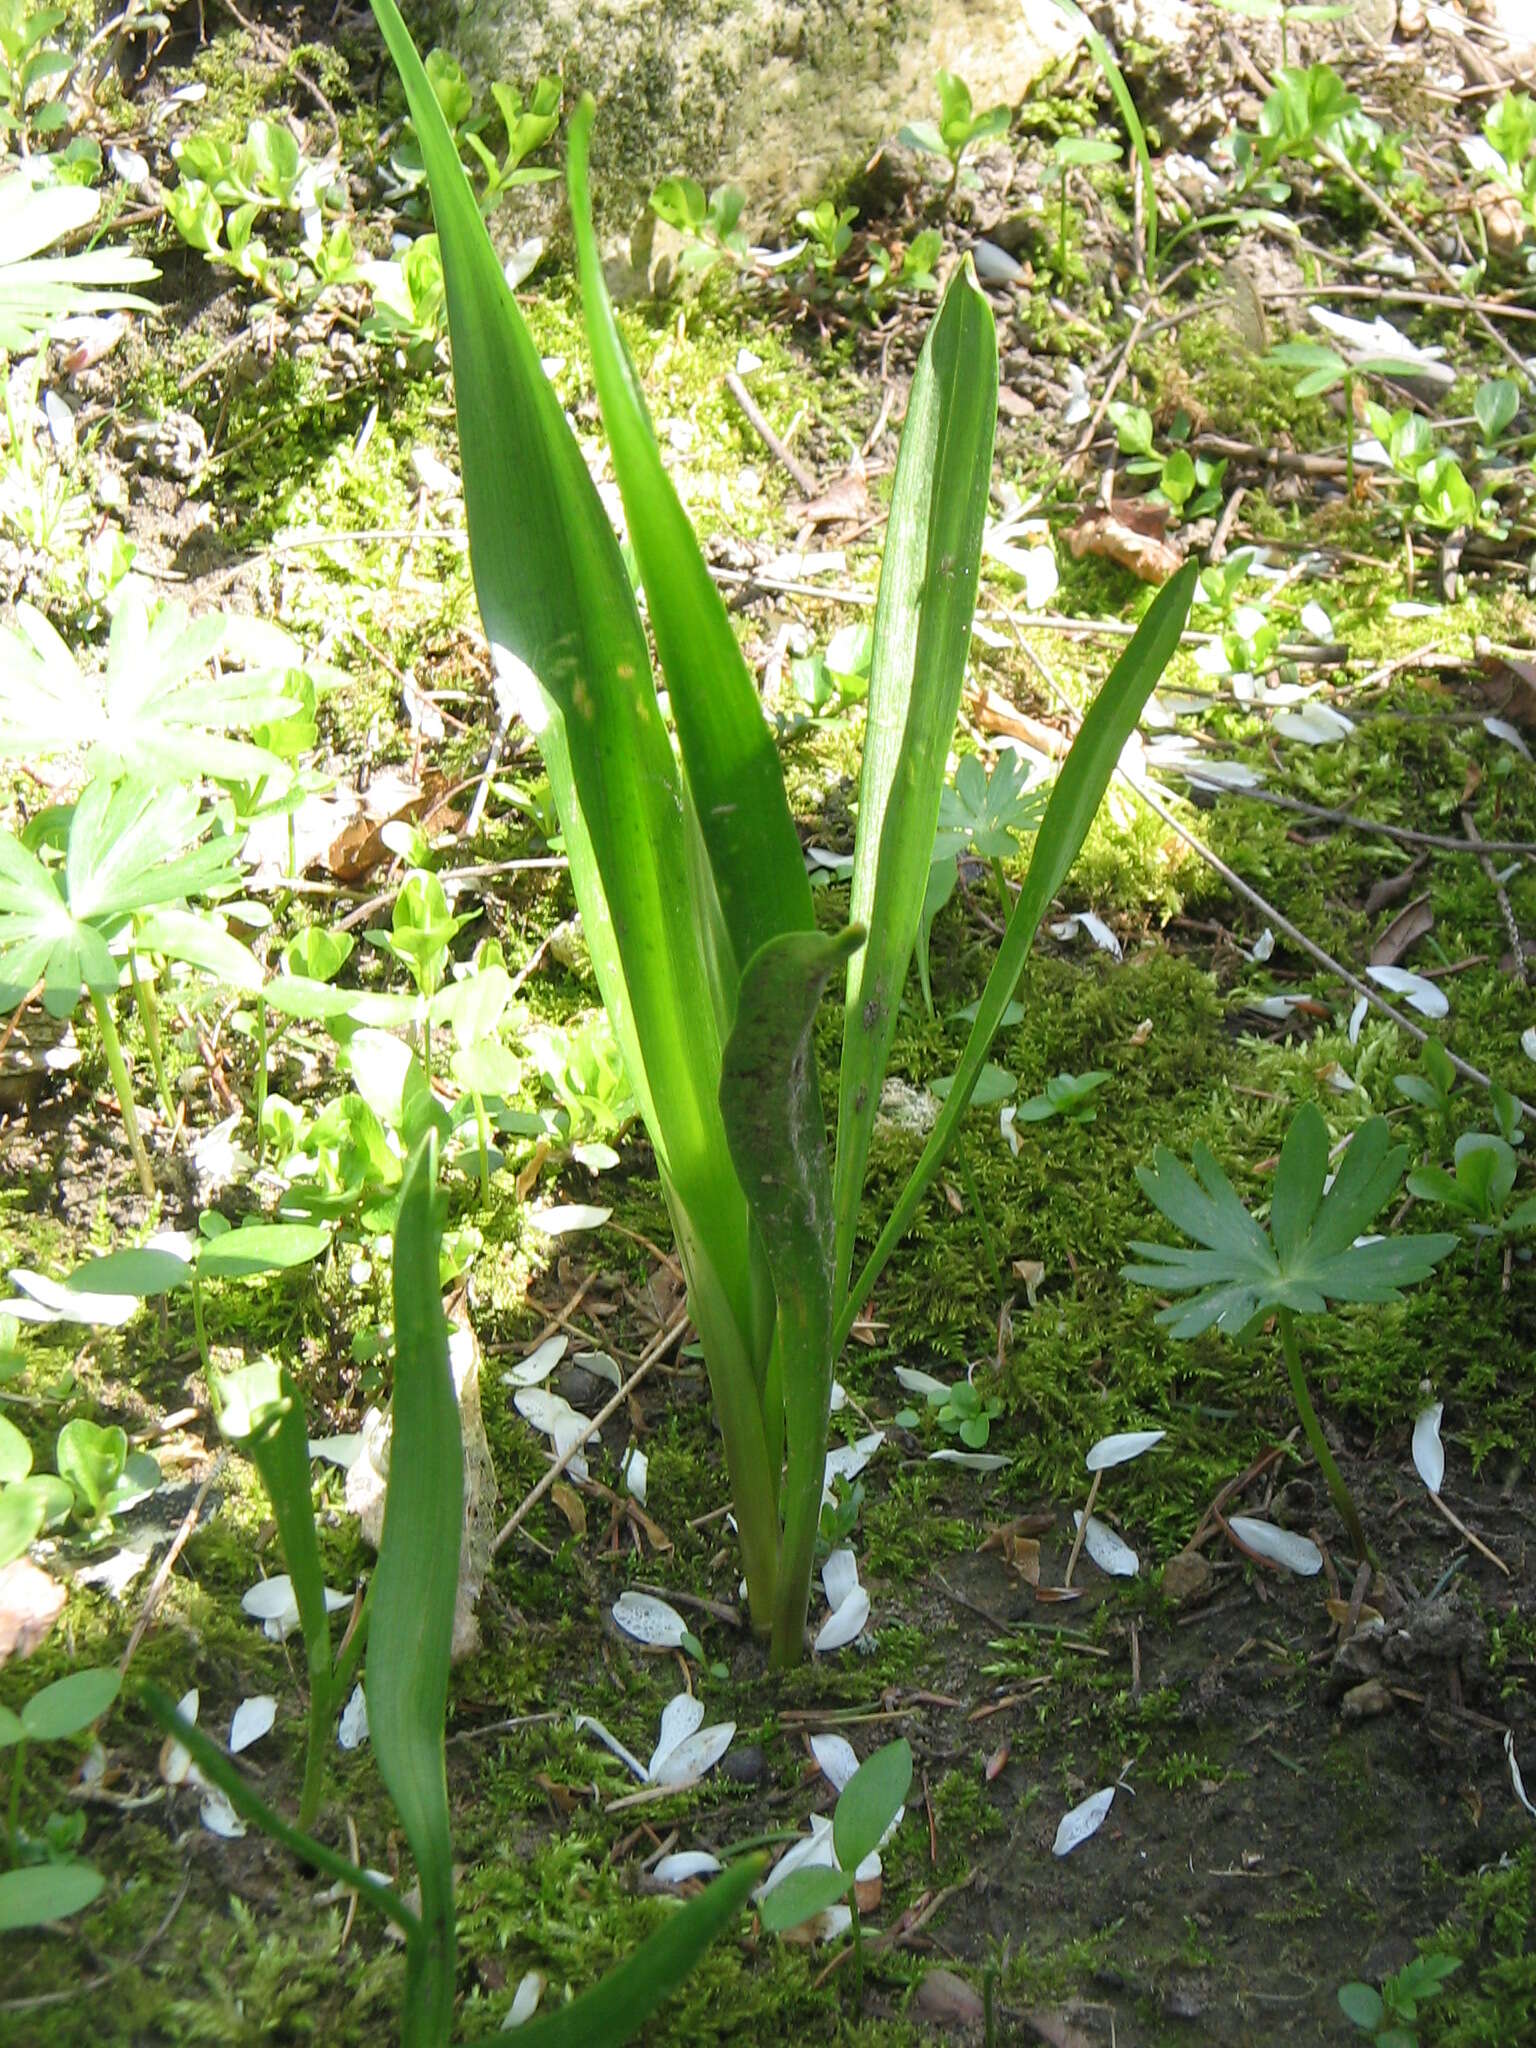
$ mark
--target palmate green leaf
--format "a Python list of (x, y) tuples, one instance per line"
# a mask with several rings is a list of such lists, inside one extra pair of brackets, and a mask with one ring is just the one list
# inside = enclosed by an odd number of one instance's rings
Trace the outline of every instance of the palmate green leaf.
[(834, 1178), (837, 1290), (846, 1286), (870, 1138), (928, 881), (945, 766), (956, 720), (975, 604), (996, 418), (996, 340), (992, 314), (968, 260), (954, 276), (925, 340), (910, 393), (894, 484), (876, 611), (849, 916), (870, 935), (848, 971)]
[(726, 610), (660, 456), (641, 390), (613, 316), (592, 224), (588, 177), (588, 146), (594, 108), (587, 95), (572, 118), (567, 141), (569, 181), (586, 325), (597, 388), (688, 780), (738, 970), (743, 970), (763, 945), (783, 932), (813, 929), (812, 896), (774, 741)]
[(116, 991), (121, 970), (109, 946), (134, 913), (180, 902), (188, 896), (237, 881), (230, 842), (220, 839), (199, 842), (213, 821), (186, 787), (155, 789), (141, 782), (110, 783), (98, 777), (87, 785), (72, 812), (63, 869), (50, 869), (10, 833), (0, 834), (0, 1008), (13, 1008), (38, 981), (45, 983), (44, 1004), (50, 1015), (66, 1016), (74, 1009), (83, 988), (99, 995)]
[(954, 1137), (987, 1060), (987, 1054), (1015, 992), (1039, 923), (1075, 860), (1125, 744), (1146, 701), (1176, 649), (1193, 596), (1199, 566), (1191, 562), (1162, 588), (1092, 705), (1059, 774), (1035, 842), (1030, 865), (983, 992), (954, 1081), (922, 1153), (868, 1260), (840, 1305), (833, 1352), (839, 1351), (883, 1266), (909, 1226)]
[(404, 85), (432, 195), (447, 295), (472, 572), (500, 683), (535, 728), (565, 834), (571, 877), (600, 989), (653, 1142), (686, 1271), (732, 1474), (756, 1624), (763, 1628), (776, 1570), (777, 1530), (768, 1511), (776, 1493), (758, 1395), (772, 1308), (765, 1267), (730, 1159), (718, 1105), (721, 1042), (716, 995), (704, 949), (710, 906), (697, 906), (684, 784), (662, 718), (624, 560), (581, 453), (502, 273), (445, 123), (393, 0), (373, 0), (375, 13)]
[(821, 1500), (832, 1379), (833, 1251), (832, 1187), (813, 1041), (814, 1018), (827, 982), (861, 942), (863, 934), (853, 926), (834, 936), (815, 931), (785, 933), (758, 950), (743, 975), (736, 1022), (722, 1059), (721, 1106), (733, 1160), (762, 1239), (777, 1299), (776, 1345), (785, 1422), (784, 1533), (773, 1644), (780, 1661), (793, 1661), (800, 1651)]
[(1277, 1166), (1268, 1233), (1250, 1215), (1207, 1148), (1195, 1146), (1197, 1183), (1166, 1148), (1157, 1148), (1153, 1167), (1137, 1166), (1137, 1177), (1145, 1193), (1166, 1218), (1205, 1249), (1132, 1241), (1144, 1263), (1123, 1268), (1124, 1277), (1169, 1293), (1190, 1293), (1195, 1298), (1160, 1311), (1157, 1320), (1182, 1338), (1215, 1328), (1238, 1335), (1260, 1316), (1278, 1308), (1316, 1314), (1333, 1302), (1384, 1302), (1399, 1299), (1401, 1287), (1421, 1281), (1459, 1241), (1453, 1233), (1357, 1242), (1397, 1190), (1408, 1155), (1405, 1147), (1392, 1147), (1386, 1119), (1374, 1117), (1356, 1132), (1326, 1193), (1329, 1144), (1327, 1125), (1317, 1107), (1307, 1103), (1293, 1119)]
[(443, 2048), (452, 2020), (455, 1951), (451, 1825), (446, 1782), (444, 1724), (463, 1517), (463, 1446), (440, 1292), (436, 1137), (429, 1134), (407, 1164), (394, 1235), (393, 1297), (395, 1341), (394, 1444), (369, 1626), (365, 1686), (371, 1744), (417, 1865), (421, 1899), (420, 1928), (407, 1943), (407, 1983), (401, 2033), (403, 2048)]
[[(712, 1942), (734, 1924), (763, 1872), (764, 1858), (754, 1855), (741, 1859), (711, 1883), (703, 1893), (672, 1911), (665, 1923), (629, 1957), (573, 2002), (524, 2024), (516, 2033), (524, 2048), (618, 2048), (635, 2037), (651, 2014), (682, 1985)], [(501, 2033), (481, 2038), (481, 2048), (505, 2038)]]
[(262, 629), (270, 664), (210, 671), (210, 662), (230, 643), (231, 623), (218, 613), (191, 620), (182, 606), (168, 603), (152, 614), (131, 592), (117, 609), (102, 670), (87, 674), (43, 615), (25, 602), (16, 606), (14, 628), (0, 626), (0, 758), (34, 759), (82, 751), (89, 772), (162, 784), (205, 777), (231, 781), (286, 780), (287, 769), (274, 753), (229, 734), (288, 719), (300, 709), (300, 698), (287, 681), (298, 651), (270, 626)]

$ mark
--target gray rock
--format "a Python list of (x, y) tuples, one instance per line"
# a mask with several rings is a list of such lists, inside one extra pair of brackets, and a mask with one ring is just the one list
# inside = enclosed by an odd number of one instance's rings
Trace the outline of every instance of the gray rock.
[[(628, 234), (659, 176), (686, 172), (708, 187), (730, 181), (745, 190), (749, 229), (773, 227), (863, 164), (909, 120), (933, 117), (935, 71), (949, 67), (970, 84), (978, 111), (999, 103), (1018, 104), (1035, 78), (1076, 40), (1061, 14), (1040, 0), (706, 0), (471, 0), (454, 10), (440, 8), (438, 30), (474, 79), (504, 79), (526, 91), (541, 72), (564, 75), (568, 107), (582, 90), (592, 90), (600, 108), (594, 135), (594, 195), (603, 232), (610, 240)], [(553, 215), (559, 205), (556, 186), (532, 186), (517, 194), (515, 233), (542, 227), (541, 208)]]

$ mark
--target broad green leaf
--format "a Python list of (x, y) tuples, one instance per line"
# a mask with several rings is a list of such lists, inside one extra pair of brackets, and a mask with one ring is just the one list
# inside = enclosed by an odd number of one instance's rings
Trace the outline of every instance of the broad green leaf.
[(145, 1247), (116, 1251), (85, 1262), (70, 1274), (63, 1284), (72, 1291), (108, 1295), (121, 1295), (144, 1299), (166, 1294), (187, 1283), (192, 1271), (189, 1261), (166, 1249)]
[(454, 1997), (454, 1925), (452, 1841), (445, 1768), (444, 1725), (462, 1529), (464, 1464), (459, 1415), (440, 1295), (436, 1138), (430, 1134), (406, 1167), (395, 1230), (393, 1284), (395, 1351), (392, 1458), (374, 1587), (364, 1683), (373, 1751), (416, 1863), (421, 1897), (421, 1928), (409, 1939), (402, 2040), (406, 2048), (438, 2048), (448, 2038)]
[(997, 1030), (1012, 999), (1039, 923), (1074, 862), (1124, 747), (1146, 701), (1178, 645), (1199, 571), (1191, 562), (1158, 592), (1136, 633), (1091, 706), (1058, 777), (1035, 842), (1030, 865), (983, 992), (954, 1083), (915, 1168), (858, 1279), (841, 1303), (834, 1340), (834, 1356), (846, 1340), (860, 1307), (910, 1223), (959, 1126)]
[(32, 1453), (30, 1445), (21, 1431), (5, 1417), (0, 1416), (0, 1486), (26, 1479), (32, 1468)]
[(798, 1926), (845, 1899), (853, 1884), (852, 1874), (826, 1864), (793, 1870), (764, 1895), (759, 1905), (759, 1916), (764, 1930), (771, 1933)]
[(6, 1485), (0, 1492), (0, 1569), (25, 1553), (43, 1529), (46, 1511), (42, 1497), (28, 1482)]
[(594, 108), (586, 96), (569, 124), (567, 169), (586, 324), (597, 388), (688, 781), (739, 971), (779, 933), (814, 927), (811, 892), (774, 741), (730, 621), (673, 485), (661, 461), (640, 386), (614, 320), (592, 224), (588, 177), (588, 145)]
[(41, 253), (94, 220), (100, 196), (78, 185), (37, 186), (29, 173), (20, 169), (0, 178), (0, 352), (19, 357), (65, 318), (122, 306), (152, 312), (154, 303), (121, 288), (157, 277), (155, 266), (122, 247), (99, 248), (65, 256)]
[(138, 950), (204, 969), (224, 985), (248, 994), (261, 990), (264, 977), (256, 958), (210, 914), (163, 907), (136, 923), (133, 942)]
[(1328, 1167), (1329, 1137), (1326, 1122), (1312, 1104), (1308, 1104), (1296, 1115), (1285, 1138), (1275, 1176), (1270, 1219), (1270, 1231), (1278, 1261), (1283, 1267), (1294, 1261), (1311, 1226), (1322, 1198)]
[(750, 961), (742, 979), (735, 1026), (724, 1050), (720, 1093), (727, 1140), (766, 1252), (777, 1303), (776, 1343), (785, 1419), (784, 1541), (774, 1630), (776, 1655), (788, 1662), (799, 1656), (822, 1490), (832, 1376), (833, 1250), (832, 1188), (813, 1038), (815, 1016), (827, 982), (861, 942), (862, 934), (854, 926), (836, 935), (792, 931), (768, 942)]
[(974, 610), (996, 421), (996, 341), (992, 313), (967, 260), (952, 281), (925, 340), (910, 394), (897, 465), (876, 612), (849, 918), (869, 935), (848, 969), (834, 1186), (837, 1292), (846, 1287), (870, 1138), (928, 881), (945, 766), (956, 721)]
[(199, 1248), (197, 1260), (198, 1275), (203, 1278), (253, 1277), (309, 1263), (328, 1248), (331, 1233), (317, 1226), (279, 1223), (250, 1225), (227, 1231)]
[(10, 1708), (0, 1705), (0, 1748), (11, 1747), (25, 1739), (26, 1732), (20, 1718)]
[(1382, 1998), (1375, 1988), (1361, 1982), (1354, 1982), (1342, 1986), (1338, 1993), (1338, 2002), (1346, 2017), (1359, 2027), (1374, 2032), (1386, 2014)]
[[(635, 1951), (592, 1988), (556, 2011), (537, 2017), (516, 2031), (523, 2048), (619, 2048), (636, 2036), (654, 2011), (679, 1989), (714, 1940), (733, 1926), (763, 1871), (763, 1858), (749, 1855), (715, 1879), (701, 1895), (672, 1910), (664, 1924)], [(504, 2036), (482, 2037), (482, 2048)]]
[(21, 1706), (20, 1719), (28, 1741), (55, 1741), (81, 1732), (101, 1717), (116, 1699), (121, 1685), (121, 1673), (113, 1666), (76, 1671), (38, 1691)]
[(841, 1792), (834, 1813), (834, 1847), (840, 1866), (851, 1875), (878, 1846), (908, 1794), (913, 1774), (913, 1754), (906, 1739), (898, 1739), (875, 1752), (860, 1765)]
[(88, 1906), (104, 1890), (105, 1878), (95, 1867), (85, 1862), (75, 1861), (13, 1869), (0, 1874), (0, 1933), (47, 1925), (66, 1918)]
[(54, 1459), (59, 1476), (67, 1482), (93, 1514), (99, 1514), (108, 1494), (121, 1476), (126, 1463), (128, 1449), (126, 1433), (118, 1426), (103, 1427), (83, 1418), (75, 1418), (59, 1431)]

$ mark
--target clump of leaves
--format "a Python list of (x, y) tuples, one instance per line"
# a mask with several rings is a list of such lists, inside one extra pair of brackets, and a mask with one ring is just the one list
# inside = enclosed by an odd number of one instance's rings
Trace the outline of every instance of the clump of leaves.
[(1040, 1122), (1059, 1116), (1076, 1124), (1085, 1125), (1097, 1119), (1096, 1091), (1112, 1077), (1107, 1070), (1093, 1070), (1079, 1076), (1062, 1071), (1047, 1082), (1044, 1090), (1014, 1108), (1011, 1121)]
[(946, 201), (966, 178), (964, 163), (967, 153), (977, 144), (1006, 134), (1012, 119), (1011, 109), (1003, 103), (979, 113), (975, 110), (969, 85), (956, 74), (943, 68), (936, 73), (934, 82), (939, 102), (939, 118), (908, 124), (900, 130), (899, 139), (912, 149), (948, 162), (950, 174), (945, 196)]
[(1363, 1525), (1321, 1430), (1303, 1372), (1294, 1319), (1343, 1303), (1383, 1303), (1401, 1299), (1401, 1289), (1424, 1279), (1459, 1242), (1451, 1232), (1390, 1238), (1364, 1235), (1399, 1188), (1409, 1156), (1407, 1147), (1392, 1146), (1386, 1118), (1372, 1118), (1355, 1133), (1330, 1184), (1328, 1127), (1319, 1109), (1308, 1103), (1294, 1117), (1278, 1160), (1267, 1230), (1243, 1204), (1209, 1149), (1196, 1145), (1192, 1176), (1165, 1147), (1156, 1148), (1153, 1165), (1136, 1168), (1144, 1192), (1165, 1218), (1201, 1248), (1132, 1241), (1143, 1262), (1123, 1268), (1126, 1279), (1189, 1298), (1162, 1308), (1156, 1319), (1177, 1337), (1193, 1337), (1215, 1328), (1241, 1342), (1274, 1315), (1300, 1420), (1359, 1557), (1369, 1555)]
[(1382, 1982), (1381, 1990), (1359, 1980), (1340, 1987), (1338, 2001), (1347, 2018), (1372, 2038), (1375, 2048), (1416, 2048), (1418, 2036), (1413, 2023), (1418, 2019), (1420, 2006), (1441, 1994), (1447, 1979), (1460, 1968), (1460, 1959), (1439, 1952), (1416, 1957)]
[(1536, 1227), (1536, 1196), (1528, 1197), (1510, 1210), (1506, 1207), (1514, 1188), (1518, 1163), (1513, 1145), (1503, 1137), (1489, 1132), (1472, 1132), (1459, 1137), (1454, 1147), (1452, 1172), (1434, 1164), (1418, 1168), (1408, 1175), (1407, 1190), (1419, 1200), (1451, 1208), (1467, 1218), (1472, 1235), (1515, 1234)]

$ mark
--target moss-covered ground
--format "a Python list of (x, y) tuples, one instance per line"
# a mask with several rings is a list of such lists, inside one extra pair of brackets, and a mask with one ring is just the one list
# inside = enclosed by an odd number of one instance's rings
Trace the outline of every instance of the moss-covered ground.
[[(590, 1454), (593, 1480), (540, 1503), (497, 1556), (480, 1600), (481, 1646), (454, 1670), (447, 1761), (459, 1869), (459, 2040), (488, 2037), (529, 1970), (545, 1978), (545, 2010), (628, 1954), (673, 1909), (647, 1875), (662, 1850), (781, 1842), (831, 1806), (806, 1736), (836, 1729), (861, 1751), (908, 1736), (918, 1764), (857, 2006), (832, 1948), (762, 1935), (750, 1919), (717, 1944), (642, 2037), (661, 2044), (786, 2040), (881, 2045), (929, 2039), (923, 1980), (938, 1963), (989, 1989), (997, 2040), (1224, 2045), (1346, 2041), (1336, 1990), (1381, 1981), (1421, 1947), (1461, 1967), (1419, 2022), (1440, 2048), (1511, 2048), (1536, 2038), (1535, 1824), (1513, 1795), (1505, 1730), (1536, 1769), (1536, 1284), (1529, 1238), (1470, 1234), (1406, 1299), (1305, 1319), (1310, 1385), (1379, 1554), (1358, 1584), (1291, 1403), (1275, 1330), (1175, 1341), (1125, 1280), (1135, 1238), (1166, 1237), (1135, 1176), (1161, 1145), (1187, 1160), (1198, 1144), (1262, 1216), (1283, 1137), (1301, 1104), (1322, 1108), (1335, 1142), (1384, 1114), (1416, 1165), (1491, 1127), (1490, 1096), (1464, 1078), (1438, 1111), (1395, 1087), (1419, 1045), (1376, 1014), (1351, 1029), (1352, 990), (1270, 922), (1265, 905), (1354, 974), (1412, 898), (1425, 926), (1402, 960), (1448, 998), (1447, 1048), (1516, 1097), (1536, 1095), (1536, 870), (1414, 835), (1536, 846), (1528, 512), (1471, 548), (1455, 597), (1395, 481), (1297, 486), (1242, 471), (1249, 493), (1237, 535), (1270, 543), (1272, 563), (1309, 565), (1197, 607), (1191, 625), (1234, 640), (1257, 603), (1285, 644), (1321, 604), (1345, 664), (1302, 677), (1352, 723), (1331, 745), (1287, 739), (1268, 706), (1177, 656), (1164, 690), (1195, 749), (1263, 778), (1258, 792), (1161, 784), (1175, 817), (1261, 900), (1240, 895), (1189, 841), (1116, 782), (1038, 940), (993, 1055), (1023, 1104), (1058, 1074), (1103, 1071), (1087, 1120), (1019, 1121), (1010, 1147), (995, 1104), (971, 1114), (838, 1369), (848, 1404), (833, 1419), (849, 1440), (875, 1425), (854, 1540), (873, 1620), (856, 1647), (773, 1674), (734, 1612), (738, 1564), (702, 1364), (685, 1345), (631, 1399)], [(465, 553), (461, 503), (422, 459), (454, 462), (455, 427), (443, 353), (356, 355), (296, 331), (263, 353), (269, 307), (171, 240), (158, 242), (172, 318), (128, 342), (104, 386), (120, 420), (191, 412), (210, 456), (193, 480), (134, 483), (123, 517), (142, 568), (195, 607), (276, 616), (342, 675), (322, 698), (314, 762), (343, 787), (383, 772), (440, 776), (462, 807), (480, 781), (497, 718)], [(15, 1752), (20, 1831), (90, 1855), (108, 1880), (78, 1921), (0, 1937), (0, 2038), (21, 2048), (314, 2042), (328, 2048), (392, 2038), (405, 1966), (368, 1915), (256, 1833), (223, 1838), (157, 1769), (158, 1733), (130, 1689), (87, 1752), (82, 1742)], [(631, 1366), (667, 1319), (671, 1240), (644, 1133), (576, 1033), (604, 1040), (533, 739), (514, 722), (475, 835), (430, 835), (440, 871), (465, 870), (463, 960), (486, 939), (518, 974), (523, 1087), (484, 1201), (471, 1171), (451, 1183), (463, 1244), (454, 1299), (484, 1353), (483, 1418), (505, 1513), (547, 1468), (500, 1374), (553, 1326)], [(908, 299), (871, 311), (852, 280), (819, 298), (714, 277), (684, 297), (620, 312), (681, 495), (721, 565), (808, 845), (846, 852), (852, 841), (863, 710), (797, 697), (788, 661), (868, 613), (896, 434), (866, 447), (869, 518), (801, 528), (797, 493), (728, 395), (744, 350), (755, 401), (825, 483), (857, 451), (893, 395), (898, 420), (924, 309)], [(268, 1505), (248, 1464), (219, 1444), (191, 1308), (184, 1295), (116, 1329), (41, 1326), (0, 1395), (42, 1465), (76, 1415), (121, 1424), (160, 1459), (165, 1486), (111, 1528), (62, 1530), (37, 1555), (70, 1586), (41, 1646), (0, 1671), (1, 1704), (85, 1664), (131, 1660), (222, 1736), (235, 1704), (275, 1695), (276, 1730), (241, 1760), (263, 1798), (291, 1809), (302, 1764), (304, 1663), (241, 1612), (241, 1596), (282, 1565)], [(153, 1228), (197, 1226), (197, 1176), (146, 1108), (162, 1193), (139, 1197), (99, 1044), (77, 1018), (82, 1058), (0, 1133), (0, 1257), (54, 1277)], [(1060, 582), (1043, 622), (988, 558), (959, 753), (997, 745), (984, 693), (1066, 733), (1120, 645), (1073, 623), (1135, 621), (1151, 594), (1064, 536), (1087, 501), (1063, 461), (1077, 431), (1009, 412), (998, 477), (1055, 528)], [(387, 1244), (356, 1216), (319, 1266), (206, 1290), (214, 1360), (288, 1363), (316, 1438), (357, 1429), (387, 1391)], [(148, 109), (195, 82), (197, 121), (221, 136), (274, 109), (336, 110), (359, 189), (396, 109), (358, 25), (337, 32), (256, 11), (258, 30), (181, 36), (136, 87), (104, 94), (103, 135), (143, 142)], [(1205, 248), (1135, 352), (1122, 395), (1169, 434), (1211, 432), (1291, 454), (1339, 446), (1340, 422), (1241, 342), (1223, 310), (1224, 242)], [(936, 917), (932, 1016), (913, 985), (891, 1063), (915, 1091), (954, 1070), (1029, 843), (996, 871), (979, 859)], [(253, 1099), (253, 1034), (226, 996), (189, 984), (165, 1035), (193, 1136)], [(634, 1784), (578, 1711), (647, 1755), (663, 1704), (683, 1686), (737, 1724), (727, 1764), (702, 1785), (634, 1802)], [(605, 484), (610, 479), (577, 302), (560, 265), (519, 296), (562, 401)], [(1145, 1457), (1106, 1478), (1099, 1510), (1140, 1554), (1133, 1580), (1078, 1563), (1072, 1600), (1041, 1597), (1061, 1585), (1086, 1456), (1110, 1432), (1167, 1433)], [(366, 1748), (336, 1750), (319, 1831), (406, 1885), (410, 1858)], [(1119, 172), (1074, 210), (1078, 313), (1118, 346), (1130, 192)], [(985, 1476), (930, 1460), (951, 1438), (910, 1410), (893, 1368), (971, 1376), (999, 1407)], [(278, 941), (312, 922), (387, 926), (399, 864), (339, 882), (323, 860), (270, 899)], [(1246, 1563), (1208, 1519), (1214, 1501), (1246, 1473), (1244, 1500), (1324, 1546), (1316, 1579)], [(270, 1085), (311, 1116), (346, 1084), (346, 1049), (316, 1025), (274, 1026)], [(98, 635), (101, 610), (83, 553), (22, 551), (10, 591)], [(1041, 266), (1005, 345), (1049, 384), (1084, 340), (1052, 311), (1041, 235), (1019, 239)], [(690, 1606), (703, 1657), (647, 1656), (611, 1625), (612, 1602), (630, 1584)], [(328, 1585), (351, 1588), (372, 1568), (330, 1466), (314, 1467)], [(870, 1156), (862, 1249), (915, 1163), (920, 1138), (882, 1120)], [(1335, 1663), (1352, 1601), (1380, 1604), (1391, 1640), (1368, 1701)], [(1447, 1502), (1475, 1544), (1427, 1498), (1409, 1453), (1414, 1416), (1443, 1401)], [(1052, 138), (1093, 111), (1090, 87), (1040, 99), (1013, 136), (1038, 173)], [(1070, 1857), (1052, 1855), (1061, 1814), (1098, 1787), (1123, 1785), (1101, 1833)], [(541, 1201), (602, 1202), (607, 1226), (552, 1242), (528, 1225)], [(1478, 343), (1431, 310), (1412, 331), (1457, 340), (1463, 418), (1479, 375)], [(136, 1543), (152, 1561), (119, 1595), (78, 1575)], [(631, 1439), (649, 1459), (645, 1518), (614, 1488)], [(1319, 231), (1343, 247), (1364, 231), (1330, 192)], [(1380, 1228), (1449, 1227), (1445, 1213), (1405, 1200)], [(347, 976), (382, 989), (399, 976), (361, 945)], [(1202, 1582), (1168, 1573), (1204, 1524)], [(571, 1141), (612, 1142), (620, 1163), (595, 1174)], [(124, 1033), (148, 1103), (148, 1052), (135, 1012)], [(216, 1199), (232, 1216), (272, 1185), (233, 1184)], [(389, 224), (359, 209), (361, 244), (382, 254)], [(839, 548), (830, 571), (797, 568), (791, 550)], [(439, 727), (413, 729), (410, 693), (426, 690)], [(829, 926), (847, 909), (835, 878), (819, 898)], [(1117, 950), (1064, 925), (1092, 912)]]

